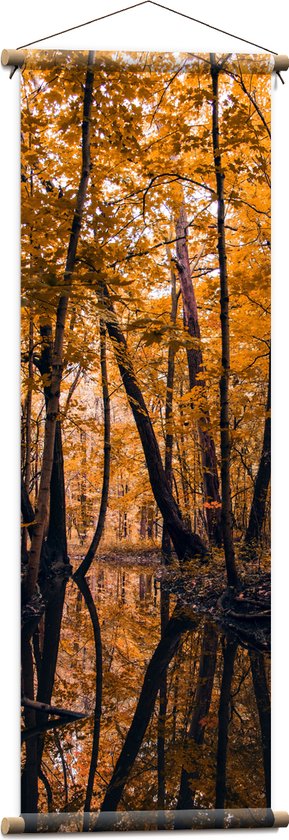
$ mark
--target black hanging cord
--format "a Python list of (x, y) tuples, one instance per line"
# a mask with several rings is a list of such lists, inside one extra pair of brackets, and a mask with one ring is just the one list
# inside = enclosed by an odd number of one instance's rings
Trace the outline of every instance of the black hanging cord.
[(276, 55), (279, 53), (262, 46), (249, 40), (202, 21), (180, 11), (173, 9), (154, 0), (139, 0), (141, 1), (131, 5), (80, 24), (54, 33), (36, 40), (20, 46), (16, 49), (22, 49), (52, 38), (78, 29), (83, 27), (100, 21), (144, 5), (150, 4), (175, 14), (218, 32), (237, 39), (245, 43)]

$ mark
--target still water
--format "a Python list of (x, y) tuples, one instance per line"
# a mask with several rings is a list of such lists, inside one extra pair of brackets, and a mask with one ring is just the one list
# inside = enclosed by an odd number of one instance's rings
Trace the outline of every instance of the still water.
[[(31, 739), (37, 741), (38, 758), (42, 754), (38, 783), (38, 812), (87, 810), (89, 796), (91, 809), (148, 811), (160, 809), (265, 807), (270, 805), (270, 746), (269, 663), (267, 654), (245, 648), (231, 635), (227, 635), (205, 615), (200, 616), (165, 592), (154, 567), (98, 562), (88, 582), (98, 618), (98, 681), (96, 681), (96, 648), (92, 622), (83, 596), (71, 580), (67, 584), (52, 704), (84, 714), (82, 719), (42, 732)], [(92, 750), (94, 763), (91, 769)]]

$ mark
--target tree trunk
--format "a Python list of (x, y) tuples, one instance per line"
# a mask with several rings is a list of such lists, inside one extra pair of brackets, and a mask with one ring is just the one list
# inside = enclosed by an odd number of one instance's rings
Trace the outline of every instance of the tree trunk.
[(253, 650), (249, 652), (254, 691), (260, 724), (262, 746), (266, 803), (266, 807), (271, 808), (271, 725), (270, 698), (268, 689), (263, 654)]
[(31, 599), (34, 593), (38, 577), (45, 522), (49, 502), (50, 482), (53, 464), (55, 433), (56, 423), (59, 413), (59, 401), (63, 364), (63, 346), (69, 295), (72, 282), (72, 276), (74, 268), (90, 171), (90, 121), (92, 101), (94, 72), (92, 68), (93, 58), (93, 53), (90, 52), (84, 90), (82, 133), (82, 168), (68, 248), (64, 277), (64, 287), (66, 291), (60, 296), (58, 304), (51, 374), (50, 396), (48, 401), (45, 428), (41, 475), (36, 514), (36, 524), (34, 528), (25, 587), (27, 600)]
[[(190, 511), (190, 487), (189, 470), (185, 440), (183, 414), (183, 408), (182, 403), (180, 400), (179, 409), (181, 422), (180, 427), (179, 436), (176, 437), (176, 443), (177, 455), (179, 463), (180, 474), (183, 497), (184, 509), (184, 516), (186, 524), (190, 531), (192, 531)], [(180, 384), (180, 396), (182, 399), (183, 393), (182, 381)]]
[[(55, 425), (55, 432), (53, 462), (50, 483), (49, 506), (49, 516), (47, 540), (42, 546), (41, 557), (41, 589), (46, 603), (44, 633), (41, 661), (38, 670), (38, 684), (37, 699), (42, 702), (50, 703), (53, 689), (58, 652), (64, 599), (67, 579), (70, 567), (67, 551), (64, 471), (61, 424), (58, 418)], [(50, 398), (52, 354), (52, 326), (48, 323), (41, 326), (42, 350), (40, 358), (34, 360), (43, 378), (45, 403), (48, 408)], [(37, 723), (41, 725), (46, 719), (45, 715), (37, 715)], [(34, 529), (33, 525), (32, 538)]]
[[(33, 363), (33, 316), (32, 311), (30, 311), (29, 324), (29, 335), (28, 358), (28, 378), (27, 395), (25, 405), (25, 423), (24, 446), (24, 457), (23, 474), (25, 487), (28, 495), (30, 491), (31, 471), (31, 426), (32, 404)], [(21, 544), (21, 553), (23, 557), (27, 554), (27, 529), (23, 528)]]
[[(159, 692), (159, 708), (158, 723), (157, 746), (157, 761), (158, 783), (158, 797), (157, 808), (163, 811), (165, 807), (165, 793), (166, 789), (165, 766), (165, 738), (166, 722), (167, 700), (167, 668), (161, 678)], [(165, 590), (161, 581), (160, 600), (161, 622), (161, 638), (163, 638), (169, 619), (169, 606), (170, 598), (169, 594)], [(163, 819), (160, 815), (159, 824), (159, 830), (163, 825)]]
[[(38, 802), (38, 765), (37, 742), (37, 737), (33, 736), (26, 744), (26, 754), (25, 763), (21, 778), (21, 809), (22, 813), (36, 813)], [(22, 649), (22, 691), (26, 694), (33, 700), (34, 696), (33, 666), (32, 648), (30, 640), (26, 640)], [(30, 708), (26, 708), (24, 715), (25, 728), (33, 728), (35, 725), (35, 710)]]
[[(173, 394), (175, 363), (175, 350), (172, 338), (169, 342), (167, 368), (166, 396), (165, 411), (165, 476), (172, 492), (172, 476), (173, 440)], [(175, 326), (177, 314), (177, 307), (178, 299), (176, 291), (176, 280), (173, 268), (171, 266), (171, 311), (170, 316), (171, 324)], [(169, 563), (171, 558), (171, 545), (169, 533), (165, 524), (163, 522), (162, 541), (162, 551), (165, 563)], [(168, 251), (169, 260), (170, 255)]]
[[(201, 346), (201, 341), (197, 307), (190, 266), (187, 239), (187, 221), (184, 203), (182, 203), (176, 223), (176, 242), (177, 264), (179, 273), (183, 303), (183, 315), (184, 327), (188, 334), (195, 342), (195, 346), (187, 346), (187, 353), (190, 390), (199, 389), (199, 394), (202, 399), (202, 415), (197, 424), (201, 450), (206, 516), (210, 541), (220, 547), (222, 541), (221, 518), (221, 502), (219, 490), (219, 482), (215, 446), (210, 429), (210, 420), (208, 406), (205, 391), (205, 381), (198, 376), (203, 372), (203, 360)], [(194, 395), (192, 395), (192, 405), (194, 402)]]
[(219, 96), (218, 89), (219, 69), (216, 65), (214, 55), (211, 53), (211, 73), (213, 93), (212, 114), (212, 136), (217, 194), (218, 198), (218, 248), (220, 283), (220, 307), (222, 350), (222, 372), (220, 380), (220, 420), (221, 442), (221, 471), (222, 505), (221, 513), (223, 540), (228, 583), (231, 586), (238, 586), (238, 576), (235, 561), (233, 538), (233, 530), (232, 507), (230, 479), (230, 439), (229, 416), (229, 391), (230, 357), (229, 308), (229, 298), (225, 233), (225, 214), (222, 163), (219, 145)]
[(21, 476), (21, 511), (24, 522), (27, 528), (29, 534), (32, 539), (34, 522), (35, 518), (35, 513), (30, 501), (25, 484)]
[(250, 513), (248, 526), (245, 537), (245, 544), (244, 557), (248, 559), (256, 559), (258, 546), (260, 542), (261, 534), (265, 518), (266, 504), (271, 472), (271, 364), (269, 359), (269, 373), (268, 390), (262, 450), (258, 469), (255, 482), (253, 497)]
[(87, 499), (87, 477), (86, 472), (87, 468), (86, 449), (86, 431), (81, 428), (80, 433), (81, 462), (80, 469), (80, 476), (79, 480), (80, 486), (80, 523), (81, 521), (80, 540), (82, 546), (85, 541), (89, 524), (88, 520)]
[(106, 355), (106, 329), (103, 319), (100, 322), (100, 357), (104, 420), (104, 456), (103, 477), (101, 499), (97, 525), (92, 541), (87, 552), (74, 577), (76, 580), (78, 575), (84, 576), (88, 571), (94, 558), (102, 536), (104, 527), (108, 502), (110, 471), (111, 441), (110, 397), (108, 387), (108, 379)]
[(198, 555), (203, 557), (206, 553), (206, 547), (198, 535), (190, 533), (183, 524), (180, 511), (173, 497), (170, 487), (166, 478), (158, 444), (145, 402), (136, 379), (132, 363), (125, 338), (119, 326), (110, 298), (107, 286), (102, 282), (102, 290), (106, 311), (106, 320), (107, 330), (112, 341), (115, 356), (142, 444), (150, 479), (152, 490), (157, 504), (160, 510), (180, 561), (191, 558)]
[(25, 485), (28, 495), (30, 491), (31, 469), (31, 423), (32, 401), (33, 366), (33, 313), (31, 310), (29, 321), (29, 345), (28, 352), (29, 356), (28, 361), (28, 381), (26, 405), (25, 432), (26, 430), (25, 439), (25, 456), (24, 479)]
[(231, 694), (231, 687), (233, 678), (235, 657), (237, 650), (237, 641), (228, 637), (225, 643), (222, 681), (221, 686), (218, 719), (218, 736), (217, 757), (216, 780), (216, 793), (215, 808), (220, 810), (216, 823), (216, 828), (223, 828), (223, 809), (225, 808), (226, 792), (226, 778), (227, 756), (228, 734), (230, 718)]

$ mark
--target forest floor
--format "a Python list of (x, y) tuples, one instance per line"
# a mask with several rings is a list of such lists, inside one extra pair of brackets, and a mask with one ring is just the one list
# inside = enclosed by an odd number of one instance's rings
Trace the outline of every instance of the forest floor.
[(226, 630), (234, 634), (243, 645), (261, 650), (270, 650), (271, 587), (270, 574), (266, 571), (257, 571), (248, 570), (240, 576), (240, 588), (235, 591), (230, 587), (226, 587), (223, 569), (217, 566), (214, 570), (202, 569), (197, 574), (188, 569), (173, 571), (167, 568), (160, 575), (165, 589), (180, 598), (181, 602), (212, 618)]
[(102, 563), (123, 566), (134, 566), (147, 567), (152, 570), (159, 568), (163, 560), (161, 551), (158, 546), (150, 546), (146, 547), (138, 546), (115, 546), (97, 554), (97, 561)]

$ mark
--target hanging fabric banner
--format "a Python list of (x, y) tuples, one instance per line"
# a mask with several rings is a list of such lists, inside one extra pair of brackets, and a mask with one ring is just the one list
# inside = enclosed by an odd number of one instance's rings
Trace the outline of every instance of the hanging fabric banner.
[(21, 75), (22, 299), (22, 392), (21, 435), (22, 721), (21, 820), (16, 830), (59, 831), (253, 827), (278, 825), (271, 810), (270, 751), (270, 106), (273, 56), (269, 55), (24, 51)]

